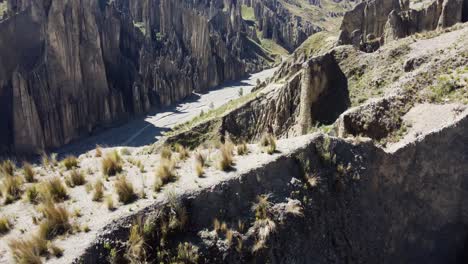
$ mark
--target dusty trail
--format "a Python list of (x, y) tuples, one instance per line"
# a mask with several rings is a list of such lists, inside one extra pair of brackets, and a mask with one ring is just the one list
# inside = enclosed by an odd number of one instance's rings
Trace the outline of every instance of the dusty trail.
[(136, 118), (121, 126), (107, 129), (89, 137), (81, 139), (55, 151), (60, 154), (71, 154), (80, 155), (92, 149), (97, 145), (112, 147), (120, 146), (125, 147), (138, 147), (150, 144), (156, 142), (162, 135), (162, 131), (167, 131), (176, 125), (187, 121), (200, 114), (201, 110), (208, 111), (211, 104), (216, 108), (230, 101), (239, 97), (239, 92), (242, 88), (244, 94), (250, 93), (258, 80), (262, 81), (272, 76), (277, 68), (272, 68), (249, 76), (244, 79), (225, 83), (203, 94), (194, 93), (191, 97), (176, 105), (156, 110), (148, 114), (144, 117)]

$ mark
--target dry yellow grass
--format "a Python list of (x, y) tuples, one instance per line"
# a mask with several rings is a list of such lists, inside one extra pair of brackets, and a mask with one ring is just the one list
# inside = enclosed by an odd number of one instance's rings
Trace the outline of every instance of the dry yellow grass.
[(39, 210), (43, 214), (44, 218), (39, 227), (39, 233), (40, 237), (47, 239), (51, 239), (59, 235), (61, 235), (71, 230), (71, 225), (69, 221), (69, 213), (65, 207), (61, 206), (57, 206), (51, 202), (47, 202), (41, 206)]
[(180, 144), (176, 144), (175, 147), (176, 152), (179, 154), (179, 159), (182, 160), (186, 160), (189, 156), (189, 152), (185, 147)]
[(3, 177), (1, 184), (1, 189), (2, 195), (4, 198), (4, 202), (5, 204), (9, 204), (17, 200), (21, 197), (22, 191), (22, 186), (23, 182), (19, 176), (14, 176), (7, 174)]
[(165, 159), (170, 160), (172, 159), (172, 151), (169, 146), (164, 146), (162, 150), (161, 151), (160, 155), (161, 159)]
[(81, 186), (85, 184), (86, 182), (86, 180), (84, 174), (80, 171), (75, 169), (71, 171), (69, 176), (67, 177), (65, 181), (67, 185), (67, 186), (72, 188), (76, 186)]
[(237, 147), (237, 154), (241, 156), (249, 154), (248, 153), (248, 147), (246, 143), (244, 142), (240, 144)]
[(77, 168), (78, 166), (78, 160), (75, 156), (71, 155), (69, 156), (68, 156), (63, 160), (62, 161), (63, 166), (68, 170), (72, 169), (73, 168)]
[(0, 234), (4, 234), (8, 232), (9, 232), (12, 227), (12, 224), (9, 218), (2, 216), (4, 217), (0, 217)]
[(162, 159), (159, 165), (156, 170), (155, 177), (156, 175), (155, 183), (154, 187), (155, 191), (159, 191), (165, 184), (175, 181), (177, 178), (175, 171), (175, 165), (173, 161), (166, 159)]
[(98, 179), (94, 185), (94, 191), (92, 200), (95, 201), (101, 201), (103, 199), (104, 193), (104, 185), (102, 181)]
[(0, 165), (0, 173), (4, 175), (5, 176), (13, 176), (16, 167), (14, 163), (10, 160), (4, 160)]
[(24, 163), (23, 164), (23, 175), (26, 181), (27, 182), (31, 183), (35, 181), (35, 177), (34, 179), (35, 174), (34, 170), (31, 164), (30, 164), (26, 162)]
[(95, 157), (102, 157), (102, 148), (98, 145), (97, 144), (95, 151)]
[(103, 159), (102, 162), (102, 168), (103, 174), (109, 176), (113, 176), (121, 172), (122, 172), (122, 160), (120, 156), (116, 150), (114, 150), (106, 155)]
[(229, 143), (226, 143), (220, 147), (220, 156), (217, 162), (217, 168), (223, 171), (227, 171), (232, 168), (233, 164), (233, 145)]
[(276, 151), (277, 146), (276, 145), (276, 138), (272, 135), (267, 133), (262, 136), (259, 143), (261, 147), (263, 147), (266, 152), (271, 155), (275, 153)]
[(55, 177), (51, 179), (42, 183), (39, 187), (39, 192), (41, 199), (45, 201), (49, 201), (51, 200), (57, 202), (62, 201), (68, 199), (68, 192), (60, 177)]
[(44, 239), (38, 236), (34, 236), (29, 239), (14, 239), (9, 242), (9, 246), (13, 257), (16, 263), (25, 264), (42, 264), (41, 256), (46, 255), (47, 253), (47, 240)]
[(136, 199), (136, 197), (137, 197), (132, 184), (127, 180), (126, 176), (122, 175), (120, 175), (115, 182), (114, 185), (115, 190), (118, 196), (120, 202), (126, 204), (130, 203)]

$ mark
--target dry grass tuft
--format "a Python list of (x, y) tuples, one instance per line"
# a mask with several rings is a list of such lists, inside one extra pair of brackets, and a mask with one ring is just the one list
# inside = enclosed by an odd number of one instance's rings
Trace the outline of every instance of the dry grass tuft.
[(72, 227), (69, 221), (70, 216), (68, 212), (65, 207), (61, 206), (57, 206), (51, 202), (46, 202), (48, 203), (43, 204), (39, 210), (43, 214), (44, 218), (39, 227), (39, 231), (40, 237), (50, 240), (59, 235), (61, 235), (71, 230)]
[(126, 254), (128, 259), (129, 259), (134, 263), (146, 263), (147, 256), (145, 239), (144, 236), (144, 232), (143, 227), (141, 224), (137, 223), (131, 227), (129, 238), (127, 242), (127, 252)]
[(69, 156), (68, 156), (63, 160), (62, 161), (63, 166), (68, 170), (71, 170), (73, 168), (77, 168), (78, 166), (78, 160), (75, 156), (71, 155)]
[(23, 164), (23, 175), (26, 181), (27, 182), (31, 183), (35, 181), (35, 177), (34, 179), (35, 174), (34, 170), (31, 164), (30, 164), (26, 162), (24, 163)]
[(122, 172), (122, 160), (120, 156), (116, 150), (114, 150), (106, 155), (103, 159), (102, 162), (102, 166), (103, 174), (109, 176), (113, 176), (121, 172)]
[(115, 182), (114, 185), (115, 190), (118, 196), (120, 202), (127, 204), (133, 202), (136, 198), (137, 196), (134, 190), (133, 186), (127, 179), (124, 175), (120, 175)]
[(104, 185), (102, 181), (98, 179), (94, 185), (94, 191), (92, 200), (95, 201), (102, 201), (104, 194)]
[(155, 176), (156, 176), (154, 188), (155, 188), (155, 191), (158, 191), (165, 185), (178, 179), (177, 178), (175, 171), (175, 165), (173, 161), (165, 159), (162, 159), (159, 165), (156, 170)]
[(189, 151), (182, 145), (180, 144), (176, 144), (175, 147), (176, 152), (179, 154), (179, 158), (180, 160), (184, 160), (188, 159), (189, 155)]
[(102, 148), (98, 145), (97, 144), (95, 151), (95, 157), (102, 157)]
[(86, 180), (84, 174), (80, 171), (75, 169), (71, 171), (69, 176), (65, 179), (65, 182), (68, 187), (73, 188), (77, 186), (81, 186), (85, 184), (86, 182)]
[(10, 160), (4, 160), (0, 165), (0, 173), (4, 174), (4, 176), (13, 176), (16, 168), (15, 164)]
[(218, 161), (217, 164), (218, 169), (222, 170), (223, 171), (227, 171), (232, 168), (233, 164), (233, 145), (230, 143), (226, 143), (220, 147), (220, 156)]
[(128, 156), (131, 155), (131, 151), (130, 150), (126, 148), (122, 148), (120, 151), (120, 154), (124, 156)]
[(161, 150), (161, 154), (160, 152), (161, 159), (165, 159), (170, 160), (172, 159), (172, 149), (171, 151), (170, 147), (166, 146)]
[(18, 176), (13, 176), (8, 174), (3, 177), (1, 184), (1, 188), (2, 196), (3, 196), (5, 200), (4, 201), (5, 204), (9, 204), (17, 200), (21, 197), (22, 192), (22, 188), (21, 188), (23, 183), (21, 178)]
[(49, 201), (51, 200), (57, 202), (62, 201), (68, 199), (68, 193), (66, 188), (62, 181), (60, 177), (55, 177), (43, 183), (39, 186), (39, 192), (41, 199), (45, 201)]
[(55, 258), (61, 258), (59, 257), (63, 256), (63, 249), (55, 245), (50, 241), (47, 244), (47, 249), (50, 255), (57, 257)]
[(115, 210), (114, 201), (114, 200), (111, 195), (109, 195), (106, 197), (105, 204), (106, 202), (106, 207), (107, 207), (109, 211), (111, 211)]
[(271, 207), (271, 202), (269, 201), (270, 195), (261, 195), (257, 197), (257, 203), (256, 203), (252, 206), (252, 210), (255, 212), (255, 216), (257, 220), (267, 219), (269, 216), (269, 211)]
[(204, 173), (204, 169), (206, 162), (206, 158), (202, 153), (198, 152), (197, 152), (194, 157), (194, 169), (195, 167), (196, 174), (198, 177), (202, 177)]
[(41, 256), (47, 255), (47, 240), (44, 239), (38, 236), (34, 236), (29, 239), (14, 239), (9, 242), (9, 246), (14, 259), (16, 263), (27, 264), (42, 264)]
[(247, 155), (249, 151), (248, 148), (247, 144), (244, 142), (243, 142), (237, 146), (237, 154), (241, 156)]
[(26, 190), (24, 199), (28, 202), (32, 204), (37, 204), (39, 201), (39, 193), (36, 185), (30, 185)]
[(266, 152), (271, 155), (275, 153), (277, 151), (276, 138), (272, 135), (267, 133), (262, 136), (259, 143), (261, 147), (263, 147)]
[(12, 227), (12, 224), (9, 218), (5, 217), (0, 217), (0, 234), (4, 234), (10, 231)]

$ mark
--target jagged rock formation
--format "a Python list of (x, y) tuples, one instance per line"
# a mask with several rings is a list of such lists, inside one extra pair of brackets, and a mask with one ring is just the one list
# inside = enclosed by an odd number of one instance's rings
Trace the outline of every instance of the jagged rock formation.
[(352, 44), (366, 51), (373, 51), (385, 42), (408, 36), (418, 32), (434, 30), (437, 28), (449, 27), (459, 22), (464, 22), (467, 18), (462, 14), (467, 5), (466, 1), (458, 0), (435, 0), (430, 4), (417, 9), (411, 9), (409, 1), (383, 0), (376, 0), (374, 1), (366, 1), (359, 4), (352, 10), (345, 14), (341, 27), (341, 31), (339, 39), (339, 44)]
[(278, 0), (244, 0), (244, 4), (253, 8), (255, 17), (258, 22), (258, 29), (261, 33), (263, 38), (272, 39), (288, 50), (292, 51), (311, 35), (322, 30), (321, 28), (299, 16), (293, 14), (286, 8), (284, 6), (282, 2)]
[(346, 78), (330, 53), (325, 55), (312, 58), (299, 67), (295, 73), (291, 74), (286, 83), (281, 85), (276, 84), (261, 90), (256, 98), (220, 117), (208, 121), (167, 139), (166, 143), (178, 142), (188, 146), (195, 146), (208, 139), (212, 136), (217, 137), (227, 135), (236, 140), (243, 140), (254, 141), (266, 133), (271, 133), (277, 136), (289, 136), (305, 134), (317, 124), (332, 124), (350, 105), (349, 95)]
[[(465, 110), (455, 122), (441, 129), (421, 136), (419, 140), (404, 146), (392, 153), (386, 152), (369, 142), (357, 142), (317, 135), (295, 138), (279, 142), (280, 153), (277, 157), (261, 162), (257, 168), (247, 168), (216, 178), (216, 182), (200, 190), (183, 192), (179, 197), (189, 216), (189, 228), (168, 239), (171, 246), (186, 241), (193, 246), (199, 263), (308, 263), (311, 259), (316, 263), (342, 263), (348, 261), (359, 263), (466, 263), (467, 232), (466, 181), (464, 176), (468, 168), (465, 147), (467, 143), (468, 111)], [(163, 202), (145, 208), (106, 227), (99, 237), (74, 262), (95, 263), (104, 259), (108, 252), (104, 245), (110, 243), (123, 255), (126, 249), (117, 240), (126, 241), (132, 223), (136, 217), (149, 218), (165, 206)], [(257, 195), (270, 194), (270, 204), (266, 206), (267, 222), (251, 211)], [(225, 222), (232, 232), (230, 240), (221, 230), (213, 231), (213, 222), (215, 218)], [(237, 227), (239, 220), (245, 224), (243, 229)]]
[(46, 148), (58, 147), (93, 131), (99, 127), (123, 120), (133, 114), (143, 113), (152, 107), (171, 104), (189, 95), (194, 91), (212, 87), (226, 80), (237, 79), (249, 72), (262, 68), (268, 57), (247, 39), (242, 31), (243, 23), (237, 1), (194, 1), (181, 0), (173, 1), (163, 0), (129, 1), (125, 0), (109, 1), (64, 1), (8, 0), (7, 19), (0, 22), (0, 108), (0, 125), (2, 129), (0, 143), (0, 151), (38, 152)]

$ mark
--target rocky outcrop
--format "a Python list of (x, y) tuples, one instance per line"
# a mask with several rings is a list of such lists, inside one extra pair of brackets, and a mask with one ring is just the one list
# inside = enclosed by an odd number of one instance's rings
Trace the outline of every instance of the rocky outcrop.
[(261, 69), (267, 56), (248, 40), (243, 29), (239, 3), (235, 1), (214, 1), (160, 0), (130, 1), (125, 0), (107, 1), (8, 0), (8, 18), (0, 23), (0, 103), (2, 110), (0, 114), (1, 135), (0, 151), (27, 152), (38, 152), (48, 148), (58, 147), (99, 128), (147, 111), (151, 108), (171, 104), (186, 97), (194, 91), (200, 91), (217, 85), (225, 80), (237, 79), (249, 72)]
[(314, 57), (305, 62), (298, 71), (290, 76), (285, 84), (272, 84), (261, 90), (255, 98), (235, 109), (215, 118), (197, 125), (187, 131), (169, 137), (165, 143), (170, 144), (177, 142), (189, 146), (194, 147), (208, 140), (210, 136), (221, 137), (228, 135), (233, 139), (238, 140), (255, 141), (266, 133), (271, 133), (279, 137), (299, 135), (309, 132), (316, 124), (332, 124), (350, 105), (349, 95), (346, 78), (331, 53), (320, 56)]
[(341, 30), (339, 40), (339, 44), (351, 44), (365, 51), (372, 52), (384, 43), (396, 39), (408, 36), (418, 32), (434, 30), (438, 28), (449, 27), (464, 20), (462, 15), (462, 11), (465, 5), (462, 0), (435, 0), (430, 4), (419, 9), (411, 9), (408, 1), (380, 0), (361, 2), (353, 10), (346, 13), (341, 26)]
[[(311, 259), (316, 263), (441, 263), (465, 263), (468, 232), (466, 226), (468, 209), (465, 204), (467, 189), (465, 173), (468, 169), (468, 162), (466, 154), (468, 115), (466, 110), (455, 122), (440, 129), (421, 136), (417, 141), (402, 147), (392, 153), (385, 152), (368, 141), (359, 143), (320, 135), (311, 135), (278, 142), (280, 153), (267, 160), (262, 160), (257, 168), (246, 168), (215, 178), (212, 184), (196, 191), (178, 192), (177, 199), (187, 210), (189, 228), (167, 239), (169, 245), (175, 245), (168, 252), (177, 255), (177, 243), (186, 242), (191, 244), (199, 263), (309, 263)], [(166, 202), (159, 201), (107, 226), (96, 240), (74, 262), (97, 263), (110, 253), (105, 245), (112, 244), (116, 252), (126, 253), (125, 242), (135, 219), (149, 219), (163, 209)], [(269, 193), (263, 216), (252, 210), (252, 205), (258, 202), (257, 197)], [(223, 229), (213, 231), (213, 219), (224, 222), (231, 233), (231, 237), (225, 236)], [(240, 157), (241, 162), (249, 159)]]
[[(291, 52), (293, 51), (304, 41), (311, 35), (322, 30), (319, 26), (315, 25), (302, 17), (292, 13), (287, 9), (281, 1), (277, 0), (243, 0), (244, 4), (253, 8), (255, 17), (258, 22), (258, 29), (261, 33), (263, 38), (272, 39)], [(296, 3), (287, 3), (293, 5)], [(296, 7), (299, 9), (302, 7)]]

